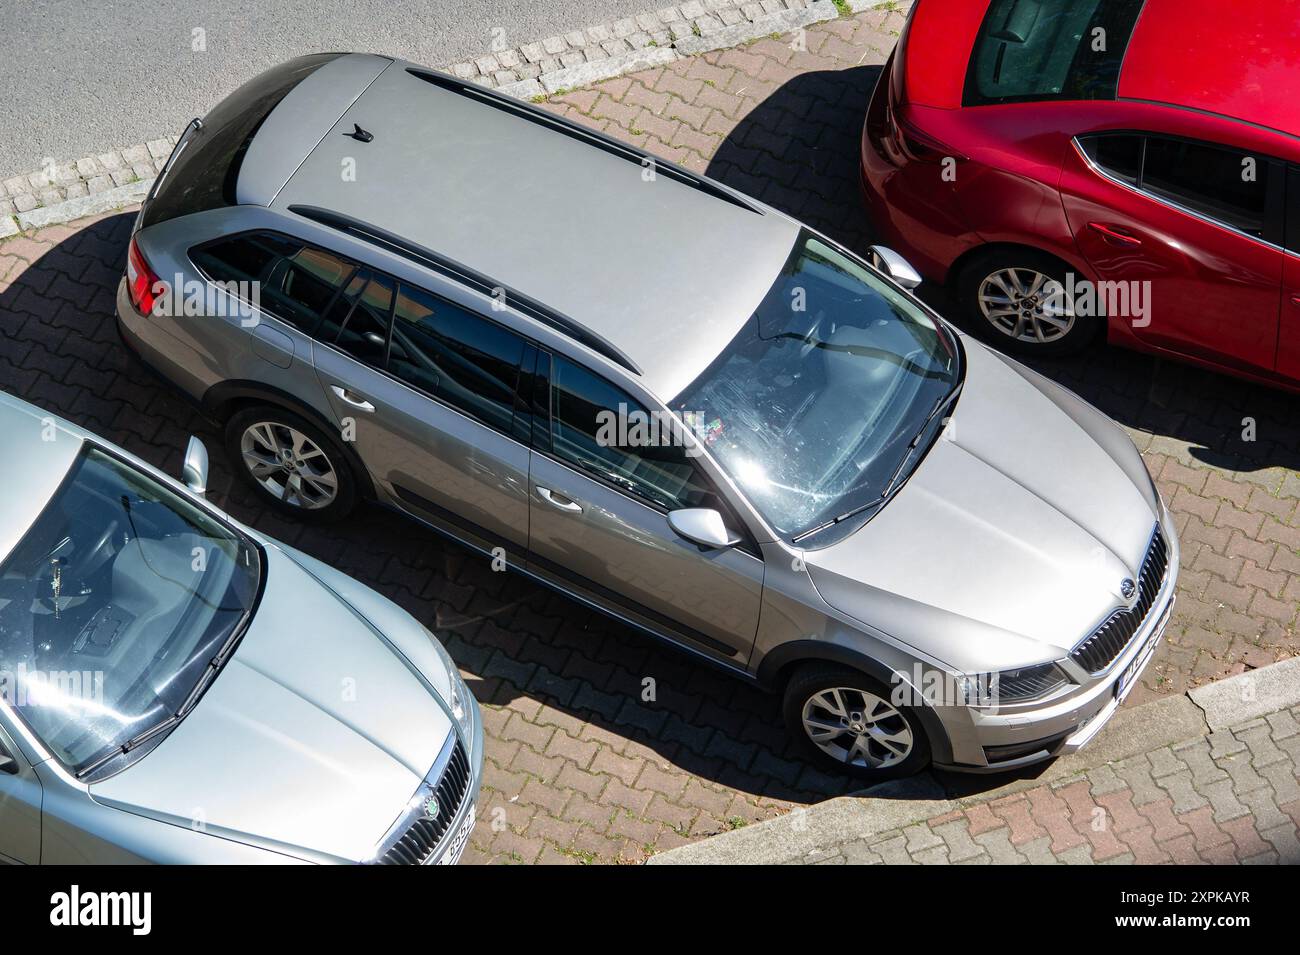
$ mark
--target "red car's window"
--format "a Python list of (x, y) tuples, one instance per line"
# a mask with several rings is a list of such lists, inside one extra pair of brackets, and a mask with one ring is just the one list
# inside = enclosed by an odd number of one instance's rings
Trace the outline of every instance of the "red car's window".
[(1123, 57), (1145, 0), (993, 0), (975, 41), (968, 71), (964, 100), (966, 106), (1042, 100), (1088, 100), (1116, 98)]

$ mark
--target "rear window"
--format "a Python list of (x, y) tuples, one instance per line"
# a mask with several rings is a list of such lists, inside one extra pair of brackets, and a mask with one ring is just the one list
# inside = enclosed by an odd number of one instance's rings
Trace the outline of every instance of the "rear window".
[(298, 57), (270, 69), (244, 84), (219, 103), (203, 118), (201, 128), (182, 138), (183, 145), (158, 185), (154, 195), (143, 207), (141, 226), (146, 227), (184, 215), (235, 204), (235, 186), (242, 160), (253, 137), (266, 117), (295, 86), (312, 73), (342, 54), (330, 53)]
[(1116, 98), (1122, 61), (1145, 0), (993, 0), (979, 32), (970, 61), (964, 97), (966, 106), (1049, 100), (1091, 100)]

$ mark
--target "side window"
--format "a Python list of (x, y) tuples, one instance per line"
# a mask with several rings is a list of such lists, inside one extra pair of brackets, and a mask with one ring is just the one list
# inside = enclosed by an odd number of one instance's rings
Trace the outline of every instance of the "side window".
[(1287, 204), (1285, 231), (1285, 247), (1292, 252), (1300, 252), (1300, 167), (1290, 165), (1287, 172), (1286, 192)]
[(215, 282), (261, 282), (265, 280), (276, 263), (297, 253), (302, 248), (301, 244), (279, 236), (259, 234), (238, 236), (209, 244), (191, 251), (191, 259), (209, 279)]
[(1082, 138), (1080, 144), (1086, 154), (1096, 165), (1109, 174), (1133, 185), (1137, 185), (1140, 178), (1145, 137), (1135, 134), (1116, 133)]
[(560, 356), (552, 358), (552, 450), (559, 458), (667, 509), (716, 506), (716, 497), (687, 457), (684, 448), (674, 444), (664, 426), (656, 428), (647, 410), (622, 390), (584, 368)]
[(262, 308), (268, 313), (310, 335), (323, 312), (333, 299), (340, 286), (355, 270), (355, 264), (332, 253), (277, 235), (254, 234), (238, 236), (191, 250), (191, 259), (210, 280), (220, 283), (257, 283), (257, 294)]
[(1267, 158), (1213, 145), (1153, 137), (1147, 137), (1141, 188), (1255, 237), (1262, 237), (1266, 226), (1266, 199), (1273, 165)]
[(509, 432), (513, 420), (515, 392), (525, 345), (524, 340), (508, 330), (425, 291), (402, 284), (399, 289), (395, 310), (388, 371), (415, 387), (442, 400), (498, 430)]
[(346, 289), (329, 308), (316, 337), (331, 344), (367, 364), (383, 369), (388, 342), (394, 285), (394, 280), (383, 274), (362, 270), (350, 280)]
[(261, 294), (263, 307), (303, 331), (310, 334), (340, 288), (356, 270), (355, 263), (327, 251), (312, 247), (304, 247), (283, 258), (273, 270), (269, 280), (264, 283)]

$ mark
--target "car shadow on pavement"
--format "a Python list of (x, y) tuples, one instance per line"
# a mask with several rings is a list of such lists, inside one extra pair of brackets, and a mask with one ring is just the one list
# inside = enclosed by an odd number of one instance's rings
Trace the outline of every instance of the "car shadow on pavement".
[[(875, 240), (860, 190), (860, 138), (867, 105), (882, 68), (863, 66), (840, 71), (816, 71), (795, 75), (756, 105), (723, 140), (706, 170), (708, 175), (806, 222), (862, 255)], [(1083, 354), (1069, 359), (1028, 361), (1036, 370), (1068, 387), (1125, 426), (1169, 439), (1155, 449), (1165, 453), (1185, 442), (1190, 457), (1208, 466), (1244, 472), (1300, 466), (1300, 397), (1183, 364), (1097, 343)], [(920, 288), (921, 297), (941, 314), (978, 336), (979, 330), (965, 327), (944, 289), (928, 283)]]
[(748, 822), (774, 813), (773, 803), (806, 803), (853, 790), (851, 781), (819, 774), (795, 754), (780, 720), (779, 700), (512, 572), (494, 572), (490, 561), (403, 516), (374, 505), (363, 506), (345, 520), (329, 525), (296, 523), (267, 508), (229, 469), (220, 429), (127, 351), (116, 330), (115, 293), (122, 272), (134, 213), (121, 213), (50, 229), (0, 246), (0, 305), (0, 388), (91, 430), (172, 475), (178, 474), (187, 439), (196, 434), (210, 449), (209, 499), (236, 519), (336, 567), (392, 599), (442, 636), (485, 710), (487, 781), (508, 802), (529, 786), (528, 779), (592, 794), (609, 778), (639, 789), (658, 787), (669, 800), (704, 781), (711, 791), (695, 795), (717, 826), (739, 817)]

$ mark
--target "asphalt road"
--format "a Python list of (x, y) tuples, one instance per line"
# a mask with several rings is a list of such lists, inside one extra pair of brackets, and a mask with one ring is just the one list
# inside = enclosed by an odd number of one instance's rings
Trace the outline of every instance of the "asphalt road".
[[(502, 30), (508, 47), (657, 8), (654, 0), (585, 0), (581, 5), (563, 0), (200, 0), (188, 3), (138, 0), (0, 0), (0, 178), (41, 168), (47, 156), (62, 161), (134, 144), (177, 130), (245, 80), (278, 61), (303, 53), (347, 49), (392, 54), (436, 67), (489, 51), (496, 28)], [(205, 51), (192, 49), (196, 29), (204, 30)]]

